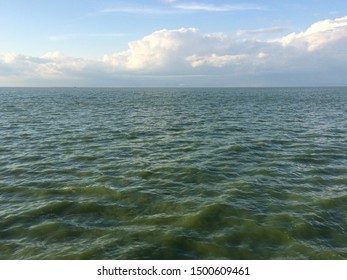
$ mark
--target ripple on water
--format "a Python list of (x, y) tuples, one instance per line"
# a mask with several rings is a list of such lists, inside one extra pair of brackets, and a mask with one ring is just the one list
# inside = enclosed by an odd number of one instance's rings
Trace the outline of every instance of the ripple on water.
[(346, 259), (347, 205), (347, 120), (346, 111), (346, 88), (264, 89), (23, 89), (0, 89), (0, 259)]

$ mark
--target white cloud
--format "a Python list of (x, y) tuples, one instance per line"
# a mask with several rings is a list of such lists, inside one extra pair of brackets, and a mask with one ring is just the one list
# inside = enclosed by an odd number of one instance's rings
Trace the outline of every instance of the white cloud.
[(36, 70), (36, 66), (40, 64), (45, 62), (45, 60), (40, 58), (27, 56), (13, 53), (9, 53), (2, 56), (0, 56), (0, 68), (6, 69), (6, 71), (1, 71), (3, 76), (20, 75), (31, 76), (35, 75)]
[(118, 68), (124, 68), (128, 70), (150, 70), (164, 68), (171, 68), (184, 67), (187, 63), (186, 57), (194, 55), (207, 55), (213, 53), (222, 51), (229, 47), (231, 38), (222, 33), (216, 33), (204, 34), (194, 28), (183, 28), (176, 30), (163, 30), (157, 31), (147, 36), (140, 40), (129, 43), (129, 48), (127, 51), (110, 55), (105, 55), (102, 62), (109, 63)]
[(40, 57), (32, 57), (21, 55), (10, 53), (12, 54), (6, 54), (0, 58), (0, 68), (7, 66), (6, 76), (11, 77), (11, 76), (28, 79), (33, 78), (52, 79), (63, 78), (68, 79), (79, 76), (83, 76), (83, 72), (90, 66), (96, 66), (95, 62), (90, 61), (83, 59), (70, 57), (66, 56), (59, 52), (49, 52)]
[(279, 40), (284, 47), (291, 46), (298, 48), (305, 49), (309, 51), (314, 51), (323, 47), (328, 44), (330, 44), (340, 40), (347, 37), (347, 16), (345, 17), (339, 18), (332, 20), (326, 20), (320, 21), (311, 25), (306, 31), (299, 33), (292, 33), (284, 37)]
[[(134, 81), (144, 81), (142, 85), (157, 85), (160, 80), (160, 85), (173, 85), (169, 82), (174, 80), (180, 83), (199, 85), (305, 85), (329, 85), (333, 84), (346, 85), (347, 67), (347, 17), (317, 22), (301, 33), (294, 33), (274, 41), (262, 41), (253, 39), (241, 40), (222, 33), (204, 33), (194, 28), (184, 28), (173, 30), (159, 30), (140, 39), (129, 43), (126, 51), (105, 55), (97, 60), (91, 60), (67, 56), (59, 52), (50, 52), (38, 57), (33, 57), (11, 53), (0, 56), (0, 86), (11, 82), (26, 81), (55, 81), (59, 84), (72, 84), (66, 81), (74, 81), (81, 85), (100, 85), (100, 81), (107, 81), (109, 85), (134, 85)], [(254, 33), (269, 32), (271, 29), (255, 30)]]
[(7, 53), (9, 54), (5, 54), (3, 57), (3, 62), (7, 64), (11, 64), (16, 61), (17, 57), (18, 57), (17, 54), (13, 53)]

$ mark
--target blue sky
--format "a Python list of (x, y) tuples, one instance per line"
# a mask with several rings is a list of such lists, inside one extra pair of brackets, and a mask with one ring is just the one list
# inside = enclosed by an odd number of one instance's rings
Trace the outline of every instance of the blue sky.
[(344, 51), (347, 47), (347, 2), (339, 0), (248, 1), (170, 0), (127, 1), (105, 0), (0, 0), (0, 86), (256, 86), (347, 85), (347, 56)]

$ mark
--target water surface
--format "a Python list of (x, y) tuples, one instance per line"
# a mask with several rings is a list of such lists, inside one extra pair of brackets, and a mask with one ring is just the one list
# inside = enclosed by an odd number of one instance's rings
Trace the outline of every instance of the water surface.
[(347, 259), (347, 88), (278, 88), (184, 89), (0, 88), (0, 259)]

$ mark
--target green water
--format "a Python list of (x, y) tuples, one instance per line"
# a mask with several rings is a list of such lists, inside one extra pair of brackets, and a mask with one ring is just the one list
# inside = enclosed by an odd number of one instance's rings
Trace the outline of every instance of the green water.
[(347, 88), (146, 89), (0, 88), (0, 259), (347, 259)]

